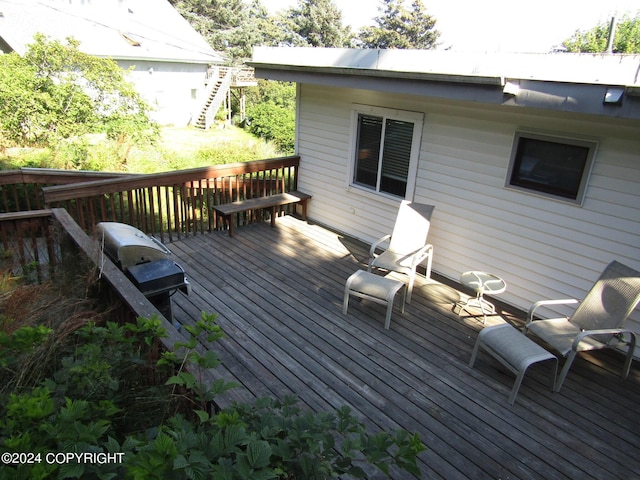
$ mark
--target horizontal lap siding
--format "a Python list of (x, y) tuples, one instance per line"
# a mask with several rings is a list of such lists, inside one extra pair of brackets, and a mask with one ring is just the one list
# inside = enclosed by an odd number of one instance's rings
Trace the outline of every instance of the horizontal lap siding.
[(314, 220), (346, 233), (353, 232), (353, 236), (369, 241), (379, 237), (375, 225), (380, 223), (380, 214), (385, 215), (387, 224), (392, 224), (395, 213), (392, 201), (386, 200), (383, 204), (388, 206), (385, 212), (379, 212), (379, 199), (372, 196), (364, 196), (358, 193), (354, 194), (348, 187), (348, 163), (351, 133), (351, 103), (368, 103), (366, 92), (358, 92), (347, 101), (340, 95), (329, 94), (323, 90), (304, 85), (301, 89), (303, 97), (298, 114), (298, 151), (304, 164), (301, 168), (299, 183), (299, 190), (313, 192), (313, 199), (309, 204), (308, 216)]
[[(430, 237), (435, 249), (433, 270), (455, 280), (464, 270), (483, 269), (502, 275), (509, 288), (499, 298), (522, 309), (527, 309), (533, 301), (544, 298), (582, 297), (608, 262), (616, 259), (640, 270), (640, 142), (634, 129), (605, 121), (559, 118), (538, 113), (526, 115), (519, 109), (482, 108), (473, 104), (450, 104), (428, 102), (425, 98), (376, 92), (302, 85), (299, 115), (299, 153), (301, 157), (300, 187), (314, 196), (308, 214), (313, 219), (368, 242), (391, 231), (398, 201), (364, 193), (347, 185), (351, 135), (351, 110), (354, 103), (425, 112), (425, 118), (414, 200), (436, 205)], [(504, 188), (514, 133), (519, 128), (596, 138), (599, 145), (583, 206), (576, 206)], [(632, 327), (640, 331), (640, 316), (636, 310), (632, 318)], [(569, 313), (560, 308), (554, 313)]]

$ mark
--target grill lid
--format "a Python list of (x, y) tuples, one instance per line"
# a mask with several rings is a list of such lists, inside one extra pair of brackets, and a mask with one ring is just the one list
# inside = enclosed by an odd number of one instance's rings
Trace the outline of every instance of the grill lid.
[(136, 286), (145, 296), (149, 297), (175, 289), (179, 289), (188, 295), (190, 286), (182, 267), (176, 263), (166, 259), (155, 261), (137, 265), (130, 267), (127, 274)]
[(171, 253), (170, 250), (157, 240), (148, 236), (138, 229), (132, 226), (123, 223), (113, 222), (102, 222), (97, 224), (99, 239), (103, 245), (104, 251), (123, 271), (127, 271), (131, 266), (156, 260), (167, 259)]

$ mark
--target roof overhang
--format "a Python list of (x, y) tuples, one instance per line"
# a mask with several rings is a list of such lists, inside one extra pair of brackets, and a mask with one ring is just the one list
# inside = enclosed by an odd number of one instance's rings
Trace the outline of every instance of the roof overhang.
[[(480, 102), (491, 104), (634, 119), (640, 119), (640, 87), (635, 76), (640, 64), (640, 56), (604, 56), (560, 54), (544, 55), (511, 54), (507, 56), (460, 55), (453, 52), (287, 48), (256, 48), (251, 64), (258, 78), (426, 96), (443, 100)], [(611, 95), (612, 90), (621, 91), (621, 95)]]
[(273, 64), (252, 62), (247, 62), (247, 64), (263, 72), (270, 71), (278, 71), (302, 74), (335, 75), (343, 75), (359, 77), (369, 77), (378, 78), (429, 81), (469, 84), (503, 86), (504, 79), (497, 76), (466, 75), (442, 73), (418, 72), (395, 70), (389, 70), (358, 68), (334, 66), (310, 66)]

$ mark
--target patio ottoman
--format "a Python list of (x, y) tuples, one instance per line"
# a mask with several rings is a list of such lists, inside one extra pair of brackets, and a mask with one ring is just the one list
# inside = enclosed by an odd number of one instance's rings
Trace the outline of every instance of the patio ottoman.
[(483, 349), (513, 373), (517, 375), (508, 402), (513, 405), (523, 378), (528, 367), (535, 363), (553, 359), (555, 363), (552, 379), (552, 391), (556, 377), (558, 362), (557, 357), (546, 350), (509, 324), (501, 324), (483, 328), (476, 341), (469, 364), (473, 368), (479, 348)]
[[(352, 295), (370, 300), (387, 306), (384, 328), (389, 329), (394, 300), (397, 292), (405, 286), (404, 282), (391, 278), (393, 273), (383, 276), (379, 275), (363, 270), (359, 270), (350, 276), (347, 280), (345, 285), (343, 307), (343, 314), (347, 313), (349, 298)], [(404, 313), (406, 290), (405, 288), (403, 295), (401, 307), (401, 312)]]

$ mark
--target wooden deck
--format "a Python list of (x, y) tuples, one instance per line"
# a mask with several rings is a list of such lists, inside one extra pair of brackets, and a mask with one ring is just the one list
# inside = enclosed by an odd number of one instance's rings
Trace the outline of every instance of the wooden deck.
[[(355, 271), (366, 266), (367, 245), (290, 216), (278, 218), (276, 229), (266, 223), (241, 227), (233, 238), (222, 232), (200, 235), (168, 244), (186, 271), (194, 289), (188, 298), (179, 293), (174, 296), (174, 320), (184, 323), (200, 317), (201, 311), (215, 312), (227, 337), (213, 346), (224, 362), (216, 374), (239, 380), (245, 386), (233, 391), (229, 399), (249, 399), (255, 396), (296, 394), (302, 404), (314, 410), (331, 410), (347, 404), (373, 430), (402, 428), (419, 433), (428, 450), (420, 456), (425, 479), (640, 479), (640, 372), (636, 362), (627, 381), (619, 378), (624, 356), (613, 352), (600, 352), (577, 359), (560, 393), (550, 392), (551, 367), (542, 363), (529, 368), (514, 406), (507, 404), (514, 377), (494, 360), (481, 352), (473, 370), (467, 366), (478, 331), (482, 328), (481, 317), (452, 313), (452, 305), (466, 295), (442, 282), (417, 283), (413, 299), (403, 315), (395, 308), (389, 330), (383, 330), (385, 307), (352, 297), (348, 315), (342, 315), (343, 283)], [(521, 326), (521, 317), (502, 311), (500, 317), (490, 317), (487, 323), (506, 321)]]

